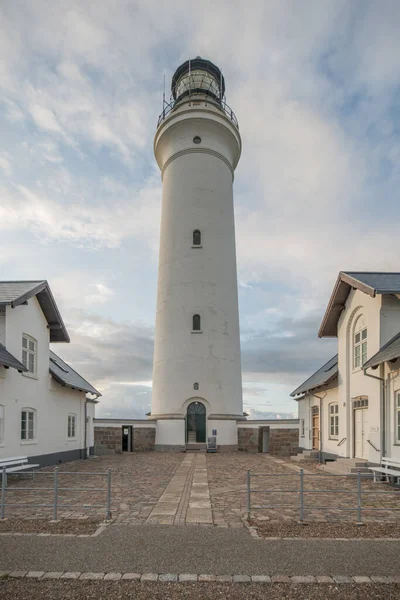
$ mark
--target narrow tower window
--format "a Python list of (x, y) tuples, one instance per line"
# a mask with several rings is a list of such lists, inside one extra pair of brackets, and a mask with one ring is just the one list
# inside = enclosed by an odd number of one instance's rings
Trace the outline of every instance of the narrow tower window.
[(199, 314), (195, 314), (194, 316), (193, 314), (193, 323), (192, 330), (195, 331), (201, 331), (201, 318)]
[(201, 231), (197, 229), (193, 231), (193, 246), (201, 246)]

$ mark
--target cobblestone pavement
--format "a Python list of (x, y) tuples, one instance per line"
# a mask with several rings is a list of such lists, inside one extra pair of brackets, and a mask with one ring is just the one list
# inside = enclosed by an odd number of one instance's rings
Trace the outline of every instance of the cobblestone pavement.
[[(141, 524), (146, 522), (164, 524), (200, 523), (232, 528), (243, 527), (243, 518), (246, 514), (246, 472), (269, 476), (252, 478), (252, 513), (258, 521), (299, 520), (299, 466), (288, 460), (261, 454), (233, 453), (199, 454), (159, 453), (150, 452), (113, 455), (61, 464), (59, 468), (59, 518), (81, 519), (105, 516), (106, 491), (106, 471), (112, 469), (112, 514), (116, 524)], [(343, 476), (322, 475), (313, 464), (304, 464), (306, 500), (305, 517), (323, 521), (330, 519), (356, 521), (356, 511), (338, 511), (337, 508), (355, 508), (357, 499), (357, 481)], [(53, 467), (37, 471), (35, 476), (9, 477), (6, 503), (28, 503), (53, 504)], [(388, 485), (362, 480), (363, 504), (376, 509), (383, 506), (383, 510), (363, 511), (363, 521), (384, 520), (400, 520), (400, 512), (390, 512), (384, 508), (399, 508), (400, 493)], [(6, 507), (6, 517), (52, 517), (52, 507), (26, 507)], [(267, 505), (286, 505), (277, 509), (260, 509), (256, 507)], [(307, 506), (325, 506), (324, 510), (308, 509)], [(266, 489), (275, 490), (270, 494), (256, 493)], [(85, 511), (82, 505), (99, 506)], [(81, 477), (65, 474), (65, 472), (80, 473)], [(83, 487), (92, 488), (90, 492), (80, 491)], [(322, 490), (337, 490), (327, 495)], [(26, 488), (40, 488), (36, 492)], [(100, 473), (93, 476), (88, 473)]]
[[(145, 522), (183, 459), (182, 453), (130, 453), (99, 457), (94, 459), (64, 463), (59, 466), (59, 502), (62, 506), (58, 512), (58, 518), (72, 518), (105, 517), (106, 493), (107, 481), (105, 475), (101, 475), (111, 468), (112, 476), (111, 512), (117, 523), (138, 524)], [(7, 503), (42, 504), (53, 504), (53, 489), (54, 467), (37, 470), (33, 478), (29, 475), (8, 477)], [(6, 507), (6, 516), (15, 517), (52, 517), (52, 507), (13, 507)], [(87, 510), (81, 509), (83, 505), (101, 505), (101, 507)], [(79, 491), (79, 488), (100, 489), (105, 491)], [(23, 491), (27, 488), (39, 488), (38, 491)], [(62, 474), (66, 472), (78, 473), (82, 476)], [(100, 473), (90, 477), (88, 473)], [(72, 488), (65, 491), (65, 487)]]
[[(246, 473), (248, 469), (254, 474), (269, 476), (267, 477), (255, 477), (251, 479), (251, 488), (254, 492), (251, 497), (252, 511), (256, 519), (260, 521), (299, 520), (299, 506), (300, 468), (288, 459), (283, 459), (262, 454), (222, 453), (207, 455), (208, 478), (214, 518), (214, 524), (224, 527), (238, 527), (242, 525), (242, 519), (246, 512)], [(304, 465), (305, 517), (312, 520), (322, 521), (339, 519), (343, 521), (356, 521), (356, 510), (347, 510), (341, 511), (336, 509), (355, 509), (357, 505), (357, 478), (321, 474), (312, 463)], [(383, 509), (395, 508), (399, 509), (400, 492), (386, 484), (374, 483), (370, 480), (362, 479), (362, 506), (368, 506), (374, 509), (382, 507), (383, 510), (362, 510), (362, 520), (366, 522), (380, 520), (400, 520), (399, 510), (391, 512)], [(269, 509), (259, 509), (266, 505), (285, 505), (285, 508)], [(306, 508), (308, 506), (327, 507), (322, 510)], [(268, 494), (258, 492), (269, 489), (276, 491)], [(331, 490), (337, 493), (324, 493), (323, 490)]]

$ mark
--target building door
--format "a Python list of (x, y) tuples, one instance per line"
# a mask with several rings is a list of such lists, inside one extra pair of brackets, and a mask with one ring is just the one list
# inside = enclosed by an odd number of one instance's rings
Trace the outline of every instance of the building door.
[(368, 415), (368, 408), (359, 408), (354, 411), (354, 426), (355, 448), (355, 457), (359, 458), (368, 459), (368, 447), (367, 437)]
[(133, 439), (132, 432), (132, 426), (123, 426), (122, 429), (122, 451), (125, 452), (132, 452), (132, 443)]
[(319, 407), (315, 405), (312, 409), (312, 450), (320, 450), (320, 422)]
[(196, 443), (205, 443), (206, 439), (206, 410), (204, 405), (200, 402), (193, 402), (188, 406), (187, 413), (187, 441), (194, 441), (195, 438)]

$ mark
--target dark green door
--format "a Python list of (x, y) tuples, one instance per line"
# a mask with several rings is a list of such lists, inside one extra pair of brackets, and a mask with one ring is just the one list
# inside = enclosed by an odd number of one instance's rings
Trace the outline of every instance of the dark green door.
[(187, 413), (187, 440), (189, 431), (196, 431), (196, 443), (205, 443), (206, 439), (206, 410), (203, 404), (199, 402), (193, 402), (188, 406)]

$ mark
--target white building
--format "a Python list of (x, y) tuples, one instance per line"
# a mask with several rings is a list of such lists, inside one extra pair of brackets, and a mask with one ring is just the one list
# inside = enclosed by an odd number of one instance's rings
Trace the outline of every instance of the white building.
[(202, 443), (216, 431), (219, 449), (237, 449), (237, 421), (243, 420), (243, 412), (233, 198), (233, 177), (241, 152), (241, 140), (236, 118), (224, 101), (225, 83), (220, 69), (211, 62), (198, 57), (181, 65), (172, 78), (172, 101), (161, 114), (154, 142), (154, 151), (162, 176), (163, 188), (152, 400), (150, 419), (157, 421), (155, 450), (183, 450), (188, 442)]
[(291, 394), (298, 399), (300, 424), (299, 446), (304, 449), (320, 450), (324, 457), (338, 457), (358, 458), (378, 464), (383, 456), (400, 460), (400, 273), (340, 272), (319, 331), (319, 337), (338, 337), (338, 353)]
[(0, 458), (27, 456), (32, 464), (47, 465), (85, 457), (93, 452), (94, 442), (93, 420), (96, 400), (100, 393), (49, 348), (49, 343), (70, 342), (68, 334), (50, 289), (46, 281), (18, 281), (14, 282), (0, 282)]

